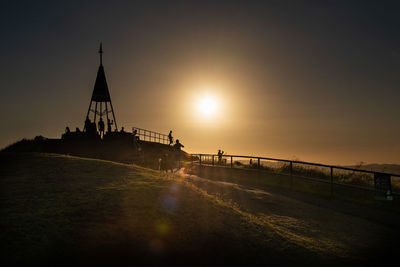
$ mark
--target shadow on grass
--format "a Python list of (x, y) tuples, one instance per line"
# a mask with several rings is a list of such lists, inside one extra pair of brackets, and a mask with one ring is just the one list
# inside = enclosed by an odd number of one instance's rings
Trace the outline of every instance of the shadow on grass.
[(244, 219), (242, 215), (212, 201), (174, 179), (160, 176), (158, 172), (135, 166), (100, 160), (94, 160), (48, 154), (28, 153), (24, 154), (0, 153), (0, 184), (1, 192), (0, 205), (1, 229), (0, 238), (1, 260), (4, 265), (114, 265), (167, 265), (214, 266), (223, 264), (262, 265), (269, 263), (276, 265), (288, 265), (299, 261), (312, 264), (321, 263), (324, 257), (302, 247), (288, 243), (266, 227), (257, 226)]

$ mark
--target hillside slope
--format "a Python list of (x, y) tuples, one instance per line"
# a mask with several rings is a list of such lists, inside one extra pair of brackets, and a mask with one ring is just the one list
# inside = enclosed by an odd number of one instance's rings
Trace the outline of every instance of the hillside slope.
[(381, 260), (381, 253), (385, 253), (385, 259), (397, 251), (389, 249), (399, 235), (395, 228), (350, 215), (326, 209), (282, 195), (226, 182), (213, 181), (194, 176), (186, 175), (183, 170), (176, 175), (167, 175), (137, 166), (98, 160), (50, 154), (28, 153), (0, 153), (0, 228), (1, 263), (21, 264), (60, 265), (121, 265), (126, 264), (211, 266), (232, 264), (249, 265), (312, 265), (363, 264)]
[[(24, 153), (29, 152), (52, 153), (107, 160), (124, 163), (134, 163), (143, 166), (155, 169), (158, 167), (158, 159), (164, 155), (175, 155), (176, 151), (173, 147), (166, 144), (141, 140), (137, 141), (138, 147), (132, 142), (132, 137), (128, 135), (121, 138), (103, 140), (95, 138), (60, 139), (51, 139), (38, 136), (33, 139), (23, 139), (3, 148), (0, 152), (15, 153), (15, 152)], [(180, 155), (182, 159), (186, 159), (191, 156), (182, 150), (179, 151)]]

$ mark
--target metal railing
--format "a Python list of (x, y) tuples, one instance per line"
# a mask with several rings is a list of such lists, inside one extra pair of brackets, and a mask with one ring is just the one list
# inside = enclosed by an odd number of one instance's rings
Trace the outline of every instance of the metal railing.
[[(192, 154), (192, 157), (197, 158), (197, 162), (201, 165), (216, 166), (230, 168), (238, 168), (248, 170), (262, 171), (282, 175), (290, 176), (291, 187), (295, 178), (303, 179), (330, 184), (330, 193), (333, 194), (333, 186), (337, 185), (373, 191), (376, 191), (376, 182), (374, 179), (379, 175), (384, 175), (389, 176), (389, 183), (391, 188), (391, 178), (399, 178), (400, 174), (389, 173), (383, 172), (331, 165), (293, 160), (275, 158), (251, 156), (235, 155), (200, 154)], [(390, 189), (392, 194), (400, 197), (400, 191), (396, 192)], [(400, 189), (400, 179), (396, 180), (396, 188)]]
[(132, 131), (133, 133), (136, 129), (136, 136), (138, 136), (140, 140), (152, 142), (155, 142), (163, 144), (169, 144), (169, 140), (168, 135), (152, 131), (136, 127), (132, 127)]

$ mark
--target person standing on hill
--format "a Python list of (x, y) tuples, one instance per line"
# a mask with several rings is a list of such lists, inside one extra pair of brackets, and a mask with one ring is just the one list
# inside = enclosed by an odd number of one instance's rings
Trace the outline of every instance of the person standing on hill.
[(168, 138), (169, 140), (169, 145), (171, 145), (173, 143), (172, 130), (169, 132)]
[(102, 137), (104, 137), (104, 134), (105, 128), (104, 122), (101, 117), (98, 123), (99, 130), (101, 138)]
[(113, 123), (113, 121), (109, 121), (111, 120), (107, 118), (107, 132), (110, 133), (111, 133), (112, 129), (111, 131), (111, 126)]
[(218, 150), (218, 155), (217, 153), (218, 157), (218, 164), (221, 164), (222, 162), (222, 157), (224, 153), (224, 151)]
[(176, 150), (177, 151), (179, 152), (181, 149), (182, 148), (185, 146), (181, 144), (179, 140), (180, 139), (177, 139), (175, 145), (173, 146)]

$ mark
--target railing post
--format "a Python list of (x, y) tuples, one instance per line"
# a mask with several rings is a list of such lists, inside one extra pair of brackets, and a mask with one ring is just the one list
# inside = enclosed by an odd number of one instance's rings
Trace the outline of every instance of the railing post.
[(333, 167), (330, 167), (330, 182), (331, 188), (330, 187), (331, 191), (330, 189), (331, 193), (330, 191), (331, 194), (331, 198), (333, 195)]
[(202, 163), (201, 156), (203, 155), (199, 154), (199, 164), (202, 165)]
[(233, 167), (233, 157), (232, 156), (230, 157), (231, 161), (230, 164), (232, 169)]
[(293, 163), (294, 162), (290, 161), (290, 171), (291, 185), (292, 190), (293, 188)]
[(212, 164), (214, 167), (214, 155), (212, 155)]
[(260, 168), (260, 158), (256, 159), (258, 160), (257, 162), (257, 166), (259, 170)]

